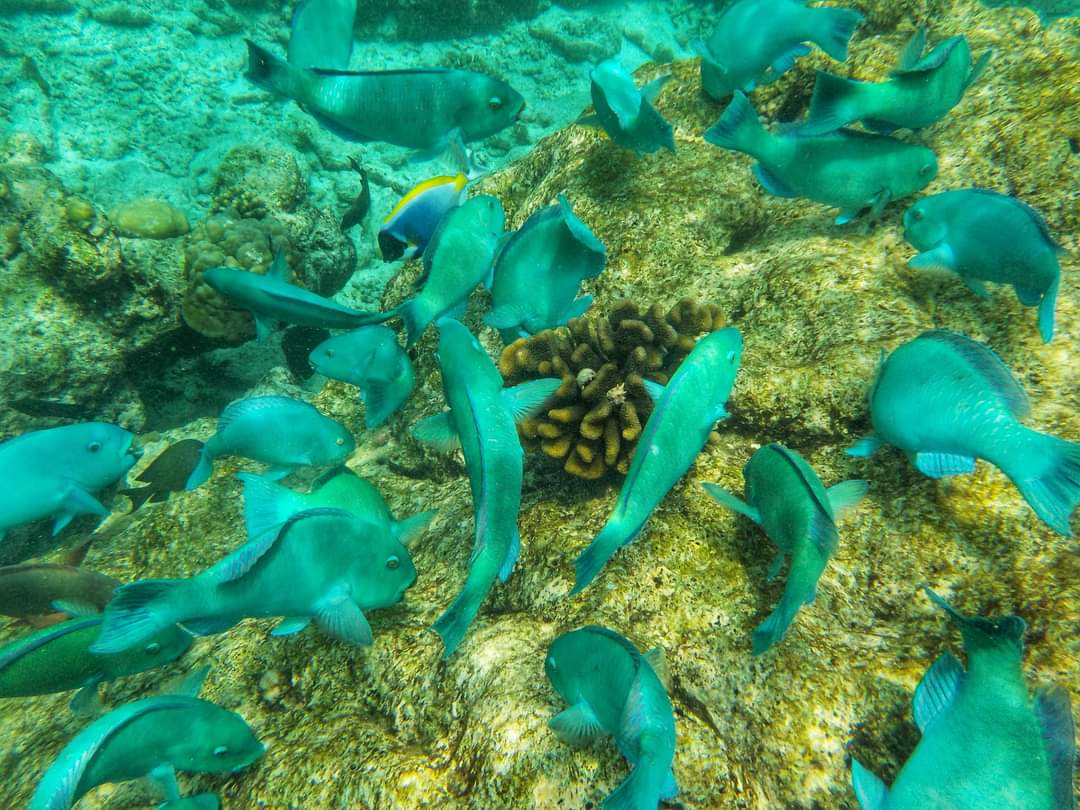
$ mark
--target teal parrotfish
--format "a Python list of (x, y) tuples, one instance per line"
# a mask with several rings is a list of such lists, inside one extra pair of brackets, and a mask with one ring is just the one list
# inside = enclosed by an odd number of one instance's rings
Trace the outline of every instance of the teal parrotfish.
[(1023, 306), (1038, 306), (1039, 331), (1044, 343), (1053, 338), (1056, 301), (1060, 283), (1061, 272), (1057, 257), (1064, 249), (1054, 241), (1044, 219), (1036, 210), (1016, 198), (990, 190), (972, 188), (949, 191), (922, 198), (906, 211), (903, 219), (905, 239), (921, 253), (907, 263), (911, 268), (943, 270), (957, 274), (972, 291), (984, 298), (990, 296), (982, 282), (1011, 284)]
[(844, 128), (824, 135), (809, 136), (794, 132), (773, 135), (760, 124), (756, 112), (745, 95), (737, 91), (722, 116), (704, 135), (706, 141), (720, 147), (746, 153), (758, 161), (751, 170), (768, 193), (784, 197), (803, 197), (840, 208), (837, 224), (847, 223), (868, 206), (876, 217), (887, 204), (922, 189), (933, 180), (937, 172), (937, 158), (929, 148), (884, 136)]
[(142, 454), (130, 432), (114, 425), (98, 422), (87, 422), (28, 432), (0, 443), (0, 468), (3, 472), (3, 487), (0, 496), (0, 541), (9, 529), (50, 517), (54, 518), (52, 534), (57, 535), (76, 515), (89, 514), (105, 517), (110, 513), (95, 497), (95, 493), (124, 478)]
[(183, 439), (170, 445), (155, 458), (134, 478), (146, 486), (121, 489), (120, 494), (127, 495), (133, 503), (132, 512), (138, 509), (148, 500), (153, 503), (163, 502), (168, 499), (170, 493), (184, 490), (188, 479), (200, 460), (204, 442), (194, 439)]
[(281, 396), (259, 396), (235, 401), (225, 408), (218, 422), (216, 432), (204, 445), (199, 463), (188, 478), (186, 489), (193, 490), (210, 478), (215, 458), (225, 455), (239, 455), (272, 465), (268, 475), (281, 478), (298, 466), (316, 466), (338, 464), (349, 456), (355, 448), (355, 439), (344, 426), (320, 413), (316, 408), (303, 401)]
[(336, 134), (347, 139), (364, 142), (383, 142), (434, 153), (446, 150), (456, 141), (470, 142), (493, 135), (516, 122), (525, 104), (523, 97), (507, 83), (482, 73), (456, 69), (427, 69), (372, 71), (351, 71), (318, 67), (301, 69), (275, 57), (249, 40), (247, 77), (255, 83), (293, 100)]
[(470, 483), (475, 526), (473, 552), (465, 584), (456, 599), (432, 626), (444, 643), (444, 657), (451, 655), (461, 642), (496, 579), (504, 582), (512, 571), (520, 552), (520, 537), (517, 526), (522, 480), (522, 451), (514, 421), (537, 411), (562, 383), (557, 379), (539, 379), (506, 390), (497, 368), (471, 332), (457, 320), (445, 319), (438, 322), (439, 340), (437, 354), (448, 411), (422, 420), (411, 431), (417, 439), (444, 449), (460, 445)]
[(937, 121), (958, 104), (969, 87), (984, 71), (992, 54), (988, 49), (973, 66), (970, 47), (964, 35), (951, 37), (940, 43), (923, 57), (922, 52), (926, 38), (925, 28), (920, 27), (902, 53), (900, 63), (890, 80), (878, 83), (857, 81), (818, 71), (806, 122), (799, 126), (799, 132), (808, 135), (820, 135), (859, 121), (872, 130), (887, 133), (900, 128), (921, 129)]
[(838, 62), (846, 59), (849, 40), (863, 17), (859, 12), (848, 8), (810, 7), (800, 0), (739, 0), (726, 8), (707, 42), (696, 44), (702, 59), (701, 69), (703, 89), (714, 99), (721, 100), (737, 90), (750, 92), (760, 83), (771, 83), (794, 65), (796, 59), (809, 53), (810, 49), (804, 43), (813, 42)]
[(1022, 674), (1024, 620), (1015, 615), (993, 618), (960, 615), (935, 592), (925, 589), (931, 600), (943, 610), (962, 635), (967, 659), (967, 669), (949, 651), (942, 654), (924, 675), (913, 696), (913, 715), (922, 737), (890, 788), (857, 760), (852, 761), (852, 785), (862, 810), (927, 810), (931, 808), (1023, 808), (1027, 810), (1072, 810), (1075, 806), (1073, 779), (1075, 756), (1075, 726), (1068, 690), (1056, 685), (1040, 687), (1031, 700)]
[(615, 143), (640, 155), (652, 153), (662, 148), (676, 152), (672, 127), (652, 105), (662, 87), (672, 77), (668, 75), (657, 78), (639, 90), (632, 76), (613, 59), (608, 59), (590, 72), (591, 94), (595, 113), (578, 119), (579, 124), (601, 127)]
[(142, 580), (120, 587), (107, 607), (101, 634), (91, 647), (91, 652), (119, 652), (140, 643), (171, 624), (178, 623), (199, 636), (223, 632), (245, 618), (283, 617), (273, 632), (277, 636), (294, 634), (307, 626), (313, 617), (320, 629), (335, 638), (355, 646), (372, 644), (372, 631), (363, 611), (395, 605), (416, 579), (416, 570), (407, 550), (392, 532), (373, 520), (339, 508), (315, 508), (292, 514), (276, 532), (262, 532), (208, 569), (188, 579)]
[(545, 672), (553, 687), (571, 705), (550, 720), (549, 725), (561, 739), (572, 745), (581, 746), (604, 732), (612, 736), (620, 751), (633, 767), (631, 773), (603, 802), (604, 810), (656, 810), (659, 801), (673, 798), (679, 792), (672, 769), (676, 745), (676, 732), (672, 707), (662, 679), (667, 676), (660, 647), (643, 654), (626, 638), (604, 627), (587, 626), (558, 636), (551, 644), (545, 662)]
[(826, 565), (838, 547), (839, 538), (835, 522), (841, 511), (854, 505), (863, 498), (867, 490), (867, 482), (862, 480), (846, 481), (826, 489), (811, 466), (797, 453), (776, 442), (758, 448), (744, 467), (745, 502), (714, 484), (704, 483), (704, 489), (720, 504), (749, 518), (760, 526), (778, 550), (769, 574), (770, 580), (779, 574), (786, 555), (790, 555), (791, 562), (784, 593), (779, 604), (753, 632), (752, 653), (758, 656), (783, 638), (801, 606), (813, 602), (816, 596), (817, 583)]
[(688, 469), (704, 446), (715, 423), (727, 417), (725, 407), (741, 362), (743, 343), (738, 328), (730, 327), (709, 334), (699, 340), (664, 387), (647, 380), (646, 387), (656, 404), (643, 429), (611, 515), (600, 532), (575, 561), (576, 580), (570, 595), (580, 592), (591, 582), (615, 553), (638, 536), (656, 507)]
[(365, 421), (369, 428), (382, 425), (407, 400), (416, 382), (413, 367), (408, 356), (399, 345), (395, 333), (384, 326), (372, 325), (329, 338), (314, 349), (309, 356), (310, 363), (317, 372), (333, 379), (349, 383), (358, 387), (365, 406)]
[(315, 68), (348, 69), (353, 43), (353, 29), (357, 7), (357, 0), (300, 0), (293, 12), (290, 37), (287, 48), (287, 63), (300, 69)]
[(852, 456), (870, 456), (883, 442), (903, 450), (917, 470), (934, 479), (973, 472), (977, 458), (987, 460), (1007, 475), (1039, 517), (1058, 533), (1070, 535), (1069, 517), (1080, 501), (1080, 445), (1027, 428), (1018, 421), (1030, 413), (1028, 397), (1004, 363), (990, 349), (962, 335), (944, 331), (928, 331), (895, 349), (881, 364), (869, 395), (870, 411), (874, 432), (846, 451)]
[(592, 295), (576, 297), (583, 280), (597, 277), (605, 267), (606, 249), (584, 222), (574, 214), (565, 196), (559, 193), (558, 204), (545, 207), (534, 213), (504, 241), (495, 258), (491, 288), (493, 309), (484, 316), (484, 322), (500, 330), (506, 342), (566, 323), (572, 318), (581, 316), (592, 303)]
[(205, 810), (217, 806), (204, 800), (193, 802), (180, 798), (175, 771), (225, 774), (238, 772), (260, 759), (266, 751), (241, 716), (197, 696), (207, 670), (204, 668), (190, 676), (175, 694), (158, 695), (128, 703), (100, 717), (75, 736), (63, 749), (41, 779), (27, 810), (68, 810), (84, 795), (97, 786), (147, 777), (163, 791), (168, 809)]
[(331, 329), (349, 329), (358, 327), (370, 321), (372, 314), (352, 309), (289, 282), (289, 272), (282, 249), (278, 250), (265, 275), (256, 274), (240, 268), (222, 266), (208, 269), (202, 273), (202, 280), (214, 290), (240, 307), (249, 311), (254, 317), (258, 342), (265, 342), (270, 336), (275, 320), (291, 324)]
[(95, 703), (99, 683), (166, 665), (179, 658), (190, 648), (193, 638), (188, 632), (174, 625), (168, 626), (138, 645), (118, 653), (100, 654), (90, 652), (89, 647), (98, 637), (103, 619), (101, 615), (82, 616), (39, 630), (0, 647), (0, 697), (9, 698), (79, 690), (71, 701), (72, 710), (83, 713)]
[(468, 179), (465, 174), (459, 173), (455, 175), (440, 175), (419, 183), (401, 198), (384, 220), (378, 235), (378, 243), (383, 260), (388, 262), (403, 258), (421, 257), (438, 226), (449, 210), (465, 202)]

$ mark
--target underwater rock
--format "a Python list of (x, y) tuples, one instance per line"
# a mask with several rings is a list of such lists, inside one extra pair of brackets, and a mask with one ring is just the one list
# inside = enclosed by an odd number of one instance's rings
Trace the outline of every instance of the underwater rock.
[(437, 39), (492, 30), (515, 19), (526, 19), (535, 16), (545, 5), (543, 0), (373, 0), (358, 5), (355, 27), (363, 31), (372, 33), (388, 22), (392, 23), (399, 39)]
[(307, 183), (294, 156), (285, 150), (269, 147), (241, 146), (229, 150), (216, 172), (212, 192), (212, 211), (217, 212), (228, 211), (241, 218), (263, 219), (266, 215), (292, 211), (305, 199), (307, 191)]
[(598, 18), (564, 18), (554, 25), (540, 24), (529, 27), (529, 33), (536, 39), (550, 46), (567, 59), (574, 62), (598, 62), (612, 57), (619, 52), (621, 41), (621, 34), (619, 29), (614, 23)]
[(189, 223), (182, 211), (164, 200), (146, 197), (128, 201), (109, 213), (109, 218), (121, 236), (137, 238), (166, 239), (184, 235), (190, 231)]

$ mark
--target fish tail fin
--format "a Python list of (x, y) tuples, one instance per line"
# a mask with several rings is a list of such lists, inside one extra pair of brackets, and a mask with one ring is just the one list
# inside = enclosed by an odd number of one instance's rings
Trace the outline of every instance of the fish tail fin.
[(758, 158), (770, 136), (760, 122), (756, 111), (744, 93), (736, 90), (731, 101), (718, 120), (704, 134), (704, 139), (713, 145), (746, 153)]
[(274, 56), (265, 49), (250, 40), (245, 40), (247, 45), (249, 58), (246, 77), (254, 83), (272, 90), (283, 92), (287, 84), (290, 69), (290, 65), (284, 61)]
[(647, 762), (639, 760), (630, 773), (602, 803), (603, 810), (655, 810), (662, 798), (660, 789), (655, 783), (651, 768), (647, 767)]
[(805, 603), (805, 599), (791, 593), (791, 589), (787, 588), (778, 604), (765, 620), (754, 629), (752, 636), (752, 652), (754, 656), (760, 655), (783, 638), (787, 632), (801, 606)]
[(417, 342), (431, 321), (430, 316), (420, 299), (414, 297), (402, 303), (395, 312), (403, 321), (406, 332), (406, 347), (410, 348)]
[(992, 618), (975, 615), (965, 615), (958, 612), (943, 598), (924, 584), (923, 589), (931, 601), (945, 612), (953, 624), (959, 629), (964, 640), (964, 645), (969, 657), (983, 650), (1007, 650), (1019, 659), (1023, 652), (1023, 638), (1027, 625), (1021, 617), (1014, 615)]
[(861, 117), (853, 108), (853, 100), (857, 97), (862, 86), (857, 82), (818, 70), (806, 120), (799, 128), (799, 134), (818, 135), (834, 131)]
[(856, 28), (863, 19), (863, 15), (854, 9), (838, 8), (814, 8), (809, 10), (814, 14), (818, 21), (818, 33), (812, 40), (832, 58), (842, 62), (846, 60), (849, 42)]
[(169, 599), (186, 580), (142, 580), (122, 586), (115, 591), (112, 599), (106, 606), (102, 622), (101, 632), (89, 649), (92, 653), (103, 654), (121, 652), (160, 632), (176, 621), (163, 614), (172, 613), (168, 604)]
[(494, 580), (494, 575), (486, 587), (474, 580), (471, 571), (464, 587), (447, 610), (430, 626), (440, 637), (444, 646), (443, 659), (448, 658), (453, 654), (464, 638), (471, 624), (475, 618)]
[[(761, 654), (784, 638), (801, 607), (815, 601), (818, 581), (836, 545), (836, 529), (831, 520), (825, 520), (819, 532), (819, 536), (808, 543), (796, 549), (792, 556), (784, 591), (779, 602), (771, 613), (754, 631), (752, 637), (752, 654), (756, 656)], [(821, 537), (822, 532), (828, 540)]]
[(200, 450), (199, 460), (196, 466), (192, 471), (185, 485), (186, 491), (191, 491), (197, 488), (207, 481), (211, 476), (213, 468), (213, 458), (207, 447), (208, 443)]
[(142, 487), (120, 489), (118, 493), (128, 497), (132, 502), (132, 512), (136, 511), (157, 491), (151, 486), (144, 486)]
[(236, 477), (243, 483), (244, 517), (249, 541), (260, 539), (268, 532), (277, 533), (292, 515), (304, 510), (305, 504), (302, 496), (262, 476), (249, 473), (238, 473)]
[(1044, 343), (1049, 343), (1052, 339), (1054, 331), (1055, 311), (1060, 282), (1060, 272), (1043, 295), (1038, 310), (1038, 323), (1040, 334)]
[(1010, 457), (997, 464), (1008, 476), (1039, 517), (1053, 529), (1062, 535), (1071, 536), (1070, 517), (1080, 502), (1080, 444), (1024, 428), (1025, 440), (1009, 448), (1013, 451)]
[(640, 530), (640, 526), (628, 531), (621, 521), (613, 516), (575, 562), (575, 585), (567, 596), (572, 596), (580, 592), (589, 585), (619, 548), (633, 540)]

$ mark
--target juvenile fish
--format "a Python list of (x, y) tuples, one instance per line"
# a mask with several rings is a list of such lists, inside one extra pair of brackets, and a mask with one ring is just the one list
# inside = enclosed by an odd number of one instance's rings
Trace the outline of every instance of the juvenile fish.
[(270, 476), (280, 478), (300, 466), (318, 466), (340, 463), (355, 450), (355, 439), (345, 427), (320, 413), (316, 408), (302, 401), (280, 396), (263, 396), (239, 400), (227, 406), (219, 419), (216, 432), (204, 445), (198, 465), (187, 480), (186, 489), (193, 490), (210, 478), (215, 458), (225, 455), (239, 455), (271, 465)]
[(313, 68), (347, 69), (350, 61), (353, 43), (353, 29), (357, 7), (356, 0), (300, 0), (293, 12), (290, 37), (287, 49), (287, 62), (300, 69)]
[(702, 84), (707, 94), (719, 101), (738, 90), (750, 93), (757, 85), (774, 81), (794, 65), (796, 59), (811, 52), (804, 42), (813, 42), (838, 62), (846, 59), (849, 39), (864, 16), (853, 9), (808, 6), (798, 0), (741, 0), (727, 7), (718, 21), (715, 31), (706, 43), (696, 43), (702, 58)]
[(752, 653), (758, 656), (783, 638), (801, 606), (813, 602), (816, 596), (817, 582), (839, 543), (835, 520), (841, 511), (858, 503), (866, 494), (868, 482), (861, 480), (845, 481), (826, 490), (815, 472), (800, 455), (780, 444), (772, 443), (759, 448), (744, 467), (745, 502), (714, 484), (704, 483), (704, 488), (718, 503), (751, 519), (761, 527), (778, 550), (769, 574), (770, 580), (779, 574), (786, 555), (791, 555), (791, 564), (782, 600), (765, 621), (753, 631)]
[(329, 338), (314, 349), (309, 356), (309, 361), (319, 374), (357, 386), (365, 406), (365, 421), (369, 428), (382, 425), (408, 398), (414, 388), (415, 376), (411, 361), (399, 345), (395, 334), (384, 326), (367, 326), (345, 334)]
[(0, 567), (0, 614), (22, 618), (45, 616), (60, 611), (75, 613), (100, 612), (111, 597), (113, 591), (120, 583), (112, 577), (85, 568), (69, 565), (36, 563)]
[(688, 469), (704, 446), (715, 423), (727, 416), (725, 407), (740, 364), (743, 343), (739, 329), (731, 327), (701, 337), (665, 387), (647, 381), (646, 387), (657, 403), (645, 425), (612, 513), (601, 531), (575, 561), (576, 582), (569, 595), (579, 593), (593, 580), (616, 551), (636, 538), (657, 506)]
[(862, 810), (927, 810), (931, 808), (1023, 808), (1027, 810), (1071, 810), (1074, 806), (1075, 725), (1068, 691), (1057, 684), (1038, 688), (1033, 702), (1029, 697), (1021, 668), (1025, 622), (1015, 614), (994, 619), (961, 615), (932, 590), (925, 591), (961, 632), (967, 657), (967, 670), (949, 651), (942, 654), (927, 671), (915, 691), (912, 714), (923, 736), (889, 788), (857, 760), (852, 761), (852, 785)]
[(365, 168), (354, 157), (349, 157), (350, 166), (360, 175), (361, 185), (361, 191), (342, 217), (340, 228), (343, 233), (364, 220), (370, 208), (371, 201), (368, 174)]
[(670, 75), (657, 78), (639, 90), (630, 74), (620, 66), (617, 60), (612, 59), (601, 63), (590, 74), (592, 98), (595, 114), (578, 119), (578, 124), (601, 127), (615, 143), (640, 155), (652, 153), (663, 147), (675, 153), (675, 146), (672, 127), (652, 105), (662, 86), (670, 79)]
[(113, 425), (97, 422), (90, 422), (28, 432), (0, 444), (0, 470), (3, 476), (0, 491), (0, 542), (8, 529), (54, 516), (53, 535), (58, 534), (76, 515), (89, 514), (106, 517), (110, 512), (94, 497), (95, 493), (122, 479), (142, 454), (131, 433)]
[(574, 213), (564, 195), (560, 194), (557, 205), (548, 206), (532, 214), (503, 244), (494, 260), (492, 291), (493, 308), (484, 318), (485, 323), (500, 330), (506, 342), (566, 323), (572, 318), (582, 315), (593, 302), (591, 294), (576, 298), (582, 280), (597, 277), (605, 268), (606, 248)]
[(134, 505), (132, 511), (138, 510), (147, 500), (153, 503), (163, 502), (168, 499), (170, 493), (184, 490), (188, 479), (200, 460), (204, 442), (194, 439), (183, 439), (169, 446), (146, 467), (134, 480), (148, 484), (142, 487), (121, 489), (119, 493), (129, 497)]
[(385, 219), (378, 235), (378, 242), (383, 260), (389, 262), (402, 258), (421, 257), (439, 224), (447, 212), (465, 202), (468, 179), (464, 173), (451, 176), (438, 176), (421, 182), (401, 198)]
[(904, 450), (912, 464), (926, 476), (937, 478), (974, 472), (976, 459), (987, 460), (1007, 475), (1039, 517), (1058, 533), (1071, 536), (1069, 519), (1080, 500), (1080, 445), (1024, 427), (1018, 420), (1031, 413), (1028, 397), (1002, 361), (989, 349), (961, 335), (942, 331), (929, 331), (898, 348), (881, 364), (869, 395), (871, 419), (875, 432), (847, 450), (850, 456), (870, 456), (883, 442)]
[(703, 135), (706, 141), (720, 147), (745, 153), (758, 160), (751, 170), (768, 193), (784, 197), (802, 197), (841, 208), (836, 224), (847, 223), (868, 206), (876, 217), (890, 201), (902, 198), (923, 188), (936, 177), (937, 163), (934, 153), (925, 147), (883, 136), (843, 129), (824, 135), (810, 136), (797, 133), (771, 134), (760, 124), (756, 113), (744, 94), (737, 92), (719, 120)]
[(545, 671), (552, 686), (571, 705), (549, 721), (549, 725), (563, 741), (576, 746), (587, 744), (603, 733), (610, 734), (632, 767), (631, 773), (602, 803), (607, 810), (655, 810), (660, 801), (673, 798), (679, 792), (672, 769), (676, 743), (676, 732), (672, 707), (664, 686), (654, 666), (666, 673), (659, 647), (643, 654), (627, 639), (605, 627), (588, 626), (560, 635), (552, 644), (545, 661)]
[(951, 37), (938, 45), (925, 56), (921, 56), (926, 36), (925, 28), (920, 28), (904, 50), (899, 67), (892, 74), (892, 80), (878, 83), (855, 81), (818, 70), (807, 120), (798, 130), (805, 135), (821, 135), (860, 120), (871, 130), (887, 133), (900, 128), (921, 129), (939, 120), (960, 101), (967, 90), (986, 68), (993, 52), (986, 51), (973, 66), (970, 47), (964, 36)]
[(1039, 330), (1044, 343), (1053, 338), (1055, 310), (1061, 275), (1057, 256), (1065, 251), (1053, 240), (1046, 222), (1038, 212), (1018, 199), (989, 190), (973, 188), (945, 192), (920, 199), (906, 211), (903, 221), (905, 239), (921, 252), (907, 263), (914, 269), (940, 269), (956, 273), (972, 291), (984, 298), (990, 295), (981, 282), (1012, 284), (1020, 302), (1026, 306), (1038, 306)]

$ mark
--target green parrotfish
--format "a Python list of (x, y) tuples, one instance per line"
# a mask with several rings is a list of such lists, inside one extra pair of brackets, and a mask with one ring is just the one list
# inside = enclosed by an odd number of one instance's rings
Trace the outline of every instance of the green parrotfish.
[(600, 532), (575, 561), (576, 580), (570, 595), (580, 592), (593, 580), (616, 551), (633, 541), (643, 529), (653, 511), (688, 469), (704, 446), (715, 423), (728, 415), (725, 408), (741, 361), (743, 342), (738, 328), (730, 327), (712, 333), (700, 339), (664, 387), (648, 381), (646, 387), (656, 404), (642, 432), (611, 516)]
[(869, 395), (871, 421), (875, 432), (847, 450), (850, 456), (870, 456), (883, 442), (904, 450), (917, 470), (933, 478), (972, 473), (977, 459), (987, 460), (1007, 475), (1039, 517), (1058, 533), (1070, 535), (1069, 517), (1080, 501), (1080, 445), (1027, 428), (1018, 421), (1031, 412), (1027, 395), (999, 357), (988, 348), (961, 335), (943, 331), (929, 331), (897, 348), (882, 362)]
[(862, 480), (845, 481), (826, 490), (815, 472), (799, 454), (776, 442), (759, 448), (744, 467), (745, 502), (714, 484), (704, 483), (704, 489), (720, 504), (749, 518), (759, 525), (778, 549), (769, 574), (770, 580), (779, 574), (787, 554), (792, 559), (782, 600), (765, 621), (753, 631), (752, 654), (759, 655), (783, 638), (801, 606), (813, 602), (816, 596), (817, 583), (826, 565), (838, 546), (839, 539), (835, 521), (841, 511), (856, 504), (867, 492), (867, 482)]
[(1072, 810), (1075, 806), (1073, 779), (1075, 756), (1075, 725), (1068, 692), (1060, 686), (1042, 686), (1031, 701), (1022, 672), (1024, 620), (1014, 614), (996, 619), (961, 615), (933, 591), (925, 589), (932, 601), (944, 610), (963, 638), (967, 661), (966, 670), (952, 653), (943, 653), (927, 671), (915, 691), (912, 714), (923, 736), (889, 788), (857, 760), (852, 760), (852, 785), (862, 810), (992, 810), (1012, 808), (1027, 810)]
[(595, 114), (579, 118), (578, 124), (601, 127), (615, 143), (640, 155), (652, 153), (663, 147), (674, 153), (676, 151), (672, 127), (652, 105), (663, 85), (672, 77), (668, 75), (657, 78), (639, 90), (632, 76), (612, 58), (596, 66), (590, 74), (592, 98)]

